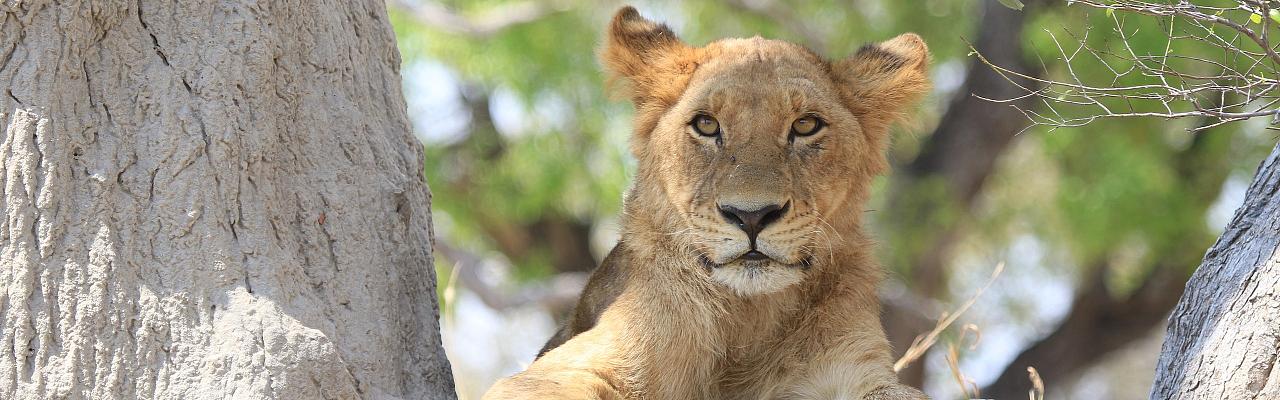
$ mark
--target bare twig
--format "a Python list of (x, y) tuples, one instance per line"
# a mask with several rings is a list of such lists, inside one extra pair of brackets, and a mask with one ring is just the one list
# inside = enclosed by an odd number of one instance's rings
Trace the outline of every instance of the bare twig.
[[(1033, 126), (1046, 126), (1051, 129), (1082, 126), (1101, 119), (1151, 117), (1171, 119), (1193, 117), (1211, 119), (1211, 123), (1188, 129), (1194, 132), (1231, 122), (1261, 117), (1271, 117), (1271, 129), (1280, 129), (1279, 88), (1280, 56), (1270, 38), (1270, 13), (1276, 1), (1239, 0), (1235, 7), (1213, 7), (1184, 2), (1157, 3), (1134, 0), (1076, 0), (1071, 3), (1106, 11), (1114, 25), (1111, 29), (1118, 39), (1112, 48), (1089, 43), (1093, 26), (1086, 26), (1080, 34), (1066, 30), (1071, 40), (1065, 41), (1053, 32), (1047, 31), (1058, 53), (1066, 79), (1036, 78), (993, 63), (975, 49), (977, 59), (1027, 94), (1004, 99), (981, 98), (988, 101), (1008, 104), (1028, 118)], [(1132, 48), (1130, 42), (1140, 29), (1136, 24), (1126, 24), (1125, 13), (1154, 18), (1167, 40), (1157, 52)], [(1174, 42), (1195, 41), (1222, 49), (1221, 59), (1174, 53)], [(1095, 63), (1110, 73), (1107, 84), (1093, 83), (1078, 73), (1078, 63)], [(1036, 110), (1020, 106), (1029, 97), (1038, 99)], [(1155, 82), (1125, 85), (1120, 82), (1136, 78)], [(1036, 88), (1027, 87), (1025, 82), (1040, 85)]]

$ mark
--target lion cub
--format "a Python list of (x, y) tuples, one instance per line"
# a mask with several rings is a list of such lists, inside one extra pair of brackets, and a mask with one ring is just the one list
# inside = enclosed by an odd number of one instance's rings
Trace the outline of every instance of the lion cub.
[(863, 48), (848, 58), (832, 62), (798, 45), (760, 38), (720, 40), (699, 48), (686, 45), (667, 27), (642, 18), (634, 8), (624, 6), (611, 21), (601, 58), (613, 81), (620, 84), (637, 108), (630, 148), (639, 162), (634, 185), (626, 196), (622, 238), (590, 280), (571, 320), (553, 337), (537, 360), (525, 371), (496, 383), (486, 399), (923, 399), (920, 391), (899, 384), (891, 367), (890, 349), (880, 323), (876, 290), (883, 271), (871, 256), (871, 242), (860, 223), (872, 178), (886, 170), (887, 131), (928, 88), (926, 45), (913, 33)]

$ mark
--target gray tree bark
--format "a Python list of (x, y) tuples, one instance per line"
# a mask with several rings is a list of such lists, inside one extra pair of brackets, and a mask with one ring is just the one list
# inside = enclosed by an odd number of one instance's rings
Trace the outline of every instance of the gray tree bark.
[(0, 8), (0, 164), (3, 186), (0, 202), (0, 399), (453, 398), (453, 382), (439, 337), (428, 191), (423, 180), (420, 145), (412, 138), (400, 87), (399, 58), (382, 0), (307, 2), (292, 0), (68, 1), (8, 0)]
[(1275, 368), (1280, 350), (1280, 252), (1280, 144), (1260, 166), (1241, 206), (1222, 235), (1206, 254), (1201, 264), (1188, 282), (1184, 293), (1173, 312), (1158, 362), (1150, 399), (1280, 399), (1280, 368)]

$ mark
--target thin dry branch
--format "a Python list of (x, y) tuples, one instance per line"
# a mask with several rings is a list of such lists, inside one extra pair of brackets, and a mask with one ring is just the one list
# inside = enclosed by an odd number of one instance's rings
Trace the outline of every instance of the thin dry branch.
[[(1136, 1), (1121, 0), (1110, 3), (1104, 3), (1092, 0), (1075, 0), (1071, 3), (1090, 6), (1100, 9), (1109, 9), (1113, 11), (1128, 12), (1152, 16), (1170, 16), (1185, 17), (1195, 21), (1212, 23), (1228, 27), (1246, 36), (1260, 46), (1264, 51), (1276, 64), (1280, 64), (1280, 54), (1276, 53), (1269, 41), (1265, 29), (1260, 33), (1249, 28), (1245, 24), (1236, 22), (1218, 15), (1227, 11), (1240, 10), (1245, 11), (1250, 14), (1267, 15), (1267, 11), (1253, 8), (1248, 3), (1263, 4), (1259, 2), (1241, 1), (1239, 8), (1212, 7), (1182, 2), (1171, 4), (1165, 4)], [(1263, 22), (1269, 18), (1262, 18)]]
[[(1239, 22), (1232, 18), (1248, 21), (1253, 16), (1269, 16), (1280, 2), (1240, 0), (1235, 7), (1213, 7), (1181, 2), (1166, 4), (1129, 0), (1076, 0), (1069, 3), (1108, 11), (1117, 43), (1100, 46), (1090, 43), (1091, 25), (1079, 33), (1068, 31), (1069, 41), (1046, 29), (1056, 49), (1065, 79), (1038, 78), (995, 64), (971, 46), (977, 59), (1012, 84), (1024, 90), (1026, 94), (1004, 99), (980, 98), (992, 102), (1009, 104), (1033, 123), (1028, 127), (1045, 126), (1051, 129), (1083, 126), (1100, 119), (1151, 117), (1170, 119), (1191, 117), (1212, 119), (1212, 123), (1189, 128), (1192, 132), (1227, 123), (1262, 117), (1271, 117), (1271, 129), (1280, 129), (1279, 88), (1280, 56), (1270, 38), (1271, 18), (1261, 18), (1262, 23)], [(1125, 13), (1155, 18), (1167, 40), (1162, 48), (1155, 51), (1134, 49), (1130, 42), (1139, 32), (1138, 24), (1126, 24)], [(1199, 55), (1175, 54), (1173, 45), (1179, 41), (1195, 41), (1219, 48), (1224, 54), (1219, 60)], [(1078, 71), (1083, 62), (1095, 63), (1109, 72), (1108, 83), (1094, 83), (1098, 77), (1083, 77)], [(1037, 98), (1035, 110), (1020, 105), (1029, 97)], [(1154, 81), (1146, 84), (1120, 84), (1131, 79)]]

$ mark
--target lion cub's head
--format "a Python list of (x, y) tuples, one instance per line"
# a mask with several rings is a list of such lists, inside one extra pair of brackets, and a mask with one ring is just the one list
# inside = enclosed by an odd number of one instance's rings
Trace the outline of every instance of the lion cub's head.
[(927, 88), (927, 48), (919, 37), (909, 33), (876, 45), (868, 45), (846, 59), (831, 62), (796, 44), (758, 38), (720, 40), (696, 49), (681, 42), (669, 28), (642, 18), (633, 7), (625, 7), (614, 16), (601, 57), (614, 82), (622, 83), (637, 109), (632, 149), (639, 162), (637, 180), (627, 200), (628, 219), (659, 231), (655, 239), (672, 241), (708, 270), (713, 278), (744, 295), (774, 292), (803, 280), (811, 266), (822, 264), (845, 243), (844, 234), (855, 234), (872, 178), (886, 169), (887, 129)]

